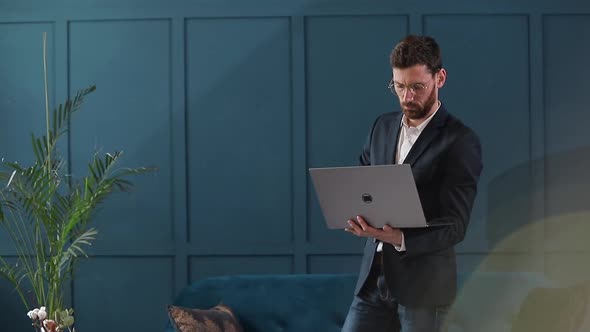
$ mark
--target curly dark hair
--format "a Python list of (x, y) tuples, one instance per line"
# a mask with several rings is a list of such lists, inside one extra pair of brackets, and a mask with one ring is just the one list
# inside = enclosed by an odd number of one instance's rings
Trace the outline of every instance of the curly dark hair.
[(390, 56), (390, 63), (393, 68), (405, 69), (417, 65), (425, 65), (433, 75), (442, 68), (442, 60), (440, 48), (435, 39), (429, 36), (424, 36), (408, 35), (394, 47)]

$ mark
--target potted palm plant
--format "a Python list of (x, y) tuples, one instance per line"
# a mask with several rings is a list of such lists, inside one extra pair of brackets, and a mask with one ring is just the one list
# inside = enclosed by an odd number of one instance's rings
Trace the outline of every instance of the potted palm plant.
[[(48, 332), (61, 331), (74, 331), (73, 309), (65, 307), (63, 290), (72, 275), (75, 264), (79, 258), (86, 256), (86, 250), (95, 238), (97, 231), (91, 224), (93, 211), (112, 192), (129, 190), (133, 184), (126, 177), (152, 170), (147, 168), (116, 168), (123, 152), (106, 153), (102, 156), (95, 152), (88, 164), (88, 174), (76, 180), (67, 173), (67, 161), (58, 154), (58, 142), (67, 132), (72, 115), (79, 110), (85, 98), (96, 89), (94, 85), (80, 91), (74, 97), (50, 112), (47, 100), (47, 71), (44, 65), (46, 132), (40, 136), (32, 135), (32, 152), (36, 160), (30, 165), (22, 165), (16, 162), (2, 160), (0, 164), (0, 230), (4, 230), (14, 245), (17, 257), (16, 262), (10, 262), (0, 256), (0, 275), (10, 282), (21, 299), (36, 330)], [(46, 37), (44, 33), (44, 64), (45, 64)]]

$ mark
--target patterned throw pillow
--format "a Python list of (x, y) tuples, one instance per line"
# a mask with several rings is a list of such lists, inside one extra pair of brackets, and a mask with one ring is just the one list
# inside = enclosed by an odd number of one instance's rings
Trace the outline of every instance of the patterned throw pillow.
[(206, 310), (186, 308), (170, 305), (168, 307), (168, 314), (173, 327), (179, 332), (244, 332), (235, 314), (227, 305), (220, 304), (210, 309)]

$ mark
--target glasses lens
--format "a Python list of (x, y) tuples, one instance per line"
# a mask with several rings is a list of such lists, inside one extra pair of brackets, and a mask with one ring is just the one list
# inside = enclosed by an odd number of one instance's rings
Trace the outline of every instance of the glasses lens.
[[(394, 85), (390, 85), (389, 88), (392, 93), (397, 96), (403, 96), (404, 93), (407, 88)], [(410, 92), (414, 93), (414, 90), (410, 88)]]
[(388, 86), (388, 88), (391, 92), (393, 94), (398, 96), (403, 94), (404, 88), (405, 87), (399, 87), (395, 84), (392, 82), (390, 82)]

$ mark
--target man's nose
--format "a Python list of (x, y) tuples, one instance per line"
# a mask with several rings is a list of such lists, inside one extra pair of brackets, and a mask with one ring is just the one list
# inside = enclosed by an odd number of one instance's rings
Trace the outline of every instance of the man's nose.
[(410, 89), (406, 88), (403, 92), (402, 97), (403, 98), (401, 98), (403, 102), (412, 101), (414, 98), (414, 94)]

